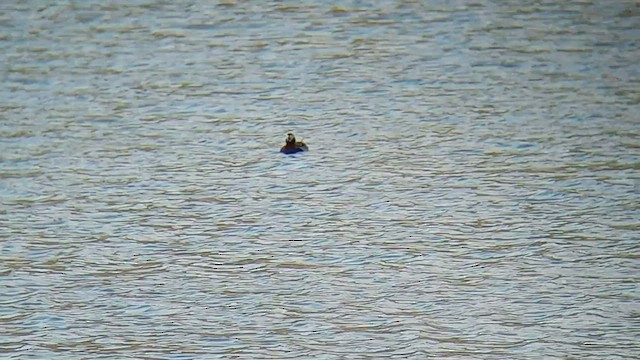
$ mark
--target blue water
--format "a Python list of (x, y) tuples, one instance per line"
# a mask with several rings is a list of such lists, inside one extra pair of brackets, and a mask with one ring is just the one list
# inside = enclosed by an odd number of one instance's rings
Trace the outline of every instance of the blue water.
[[(523, 2), (519, 3), (378, 1), (370, 2), (167, 2), (151, 0), (126, 3), (9, 1), (0, 6), (0, 321), (0, 351), (6, 359), (133, 358), (175, 359), (208, 358), (325, 358), (632, 359), (640, 352), (638, 269), (640, 209), (638, 26), (640, 7), (635, 1)], [(288, 156), (278, 153), (289, 131), (309, 145), (310, 151)]]

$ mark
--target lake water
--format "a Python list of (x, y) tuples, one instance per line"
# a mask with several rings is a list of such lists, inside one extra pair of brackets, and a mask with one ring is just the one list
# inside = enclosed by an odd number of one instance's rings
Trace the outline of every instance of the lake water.
[[(212, 359), (216, 358), (327, 359), (637, 359), (640, 352), (640, 5), (639, 1), (316, 1), (68, 1), (50, 2), (9, 0), (0, 4), (0, 349), (2, 359)], [(286, 157), (278, 152), (289, 130), (308, 143), (310, 151)]]

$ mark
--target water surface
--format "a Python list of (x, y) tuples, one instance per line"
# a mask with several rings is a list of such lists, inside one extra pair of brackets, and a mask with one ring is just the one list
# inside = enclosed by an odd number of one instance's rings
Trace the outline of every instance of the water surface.
[[(639, 262), (640, 204), (639, 119), (640, 88), (639, 5), (636, 1), (497, 2), (490, 1), (180, 2), (150, 0), (122, 3), (7, 1), (0, 6), (0, 352), (8, 359), (128, 358), (171, 359), (210, 358), (361, 358), (506, 359), (510, 358), (629, 359), (640, 353)], [(289, 130), (307, 142), (311, 151), (286, 157), (277, 152)]]

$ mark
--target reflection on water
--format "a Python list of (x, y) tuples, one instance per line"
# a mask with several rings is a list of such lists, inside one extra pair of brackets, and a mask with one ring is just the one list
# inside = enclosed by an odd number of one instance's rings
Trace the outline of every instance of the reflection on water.
[[(638, 108), (640, 93), (638, 30), (640, 7), (635, 1), (523, 2), (511, 5), (491, 2), (272, 2), (167, 2), (150, 0), (126, 4), (91, 2), (48, 4), (14, 0), (1, 6), (0, 67), (3, 83), (0, 89), (0, 322), (3, 332), (0, 351), (10, 358), (203, 358), (226, 357), (273, 358), (633, 358), (639, 351), (638, 261), (639, 215)], [(288, 130), (309, 144), (311, 151), (287, 157), (277, 153)]]

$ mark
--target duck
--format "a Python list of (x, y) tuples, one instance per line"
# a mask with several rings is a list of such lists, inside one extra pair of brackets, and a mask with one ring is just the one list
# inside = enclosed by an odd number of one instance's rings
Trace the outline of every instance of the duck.
[(293, 133), (288, 133), (287, 136), (285, 145), (280, 149), (280, 152), (286, 154), (293, 154), (304, 151), (309, 151), (308, 147), (305, 143), (301, 141), (297, 141)]

